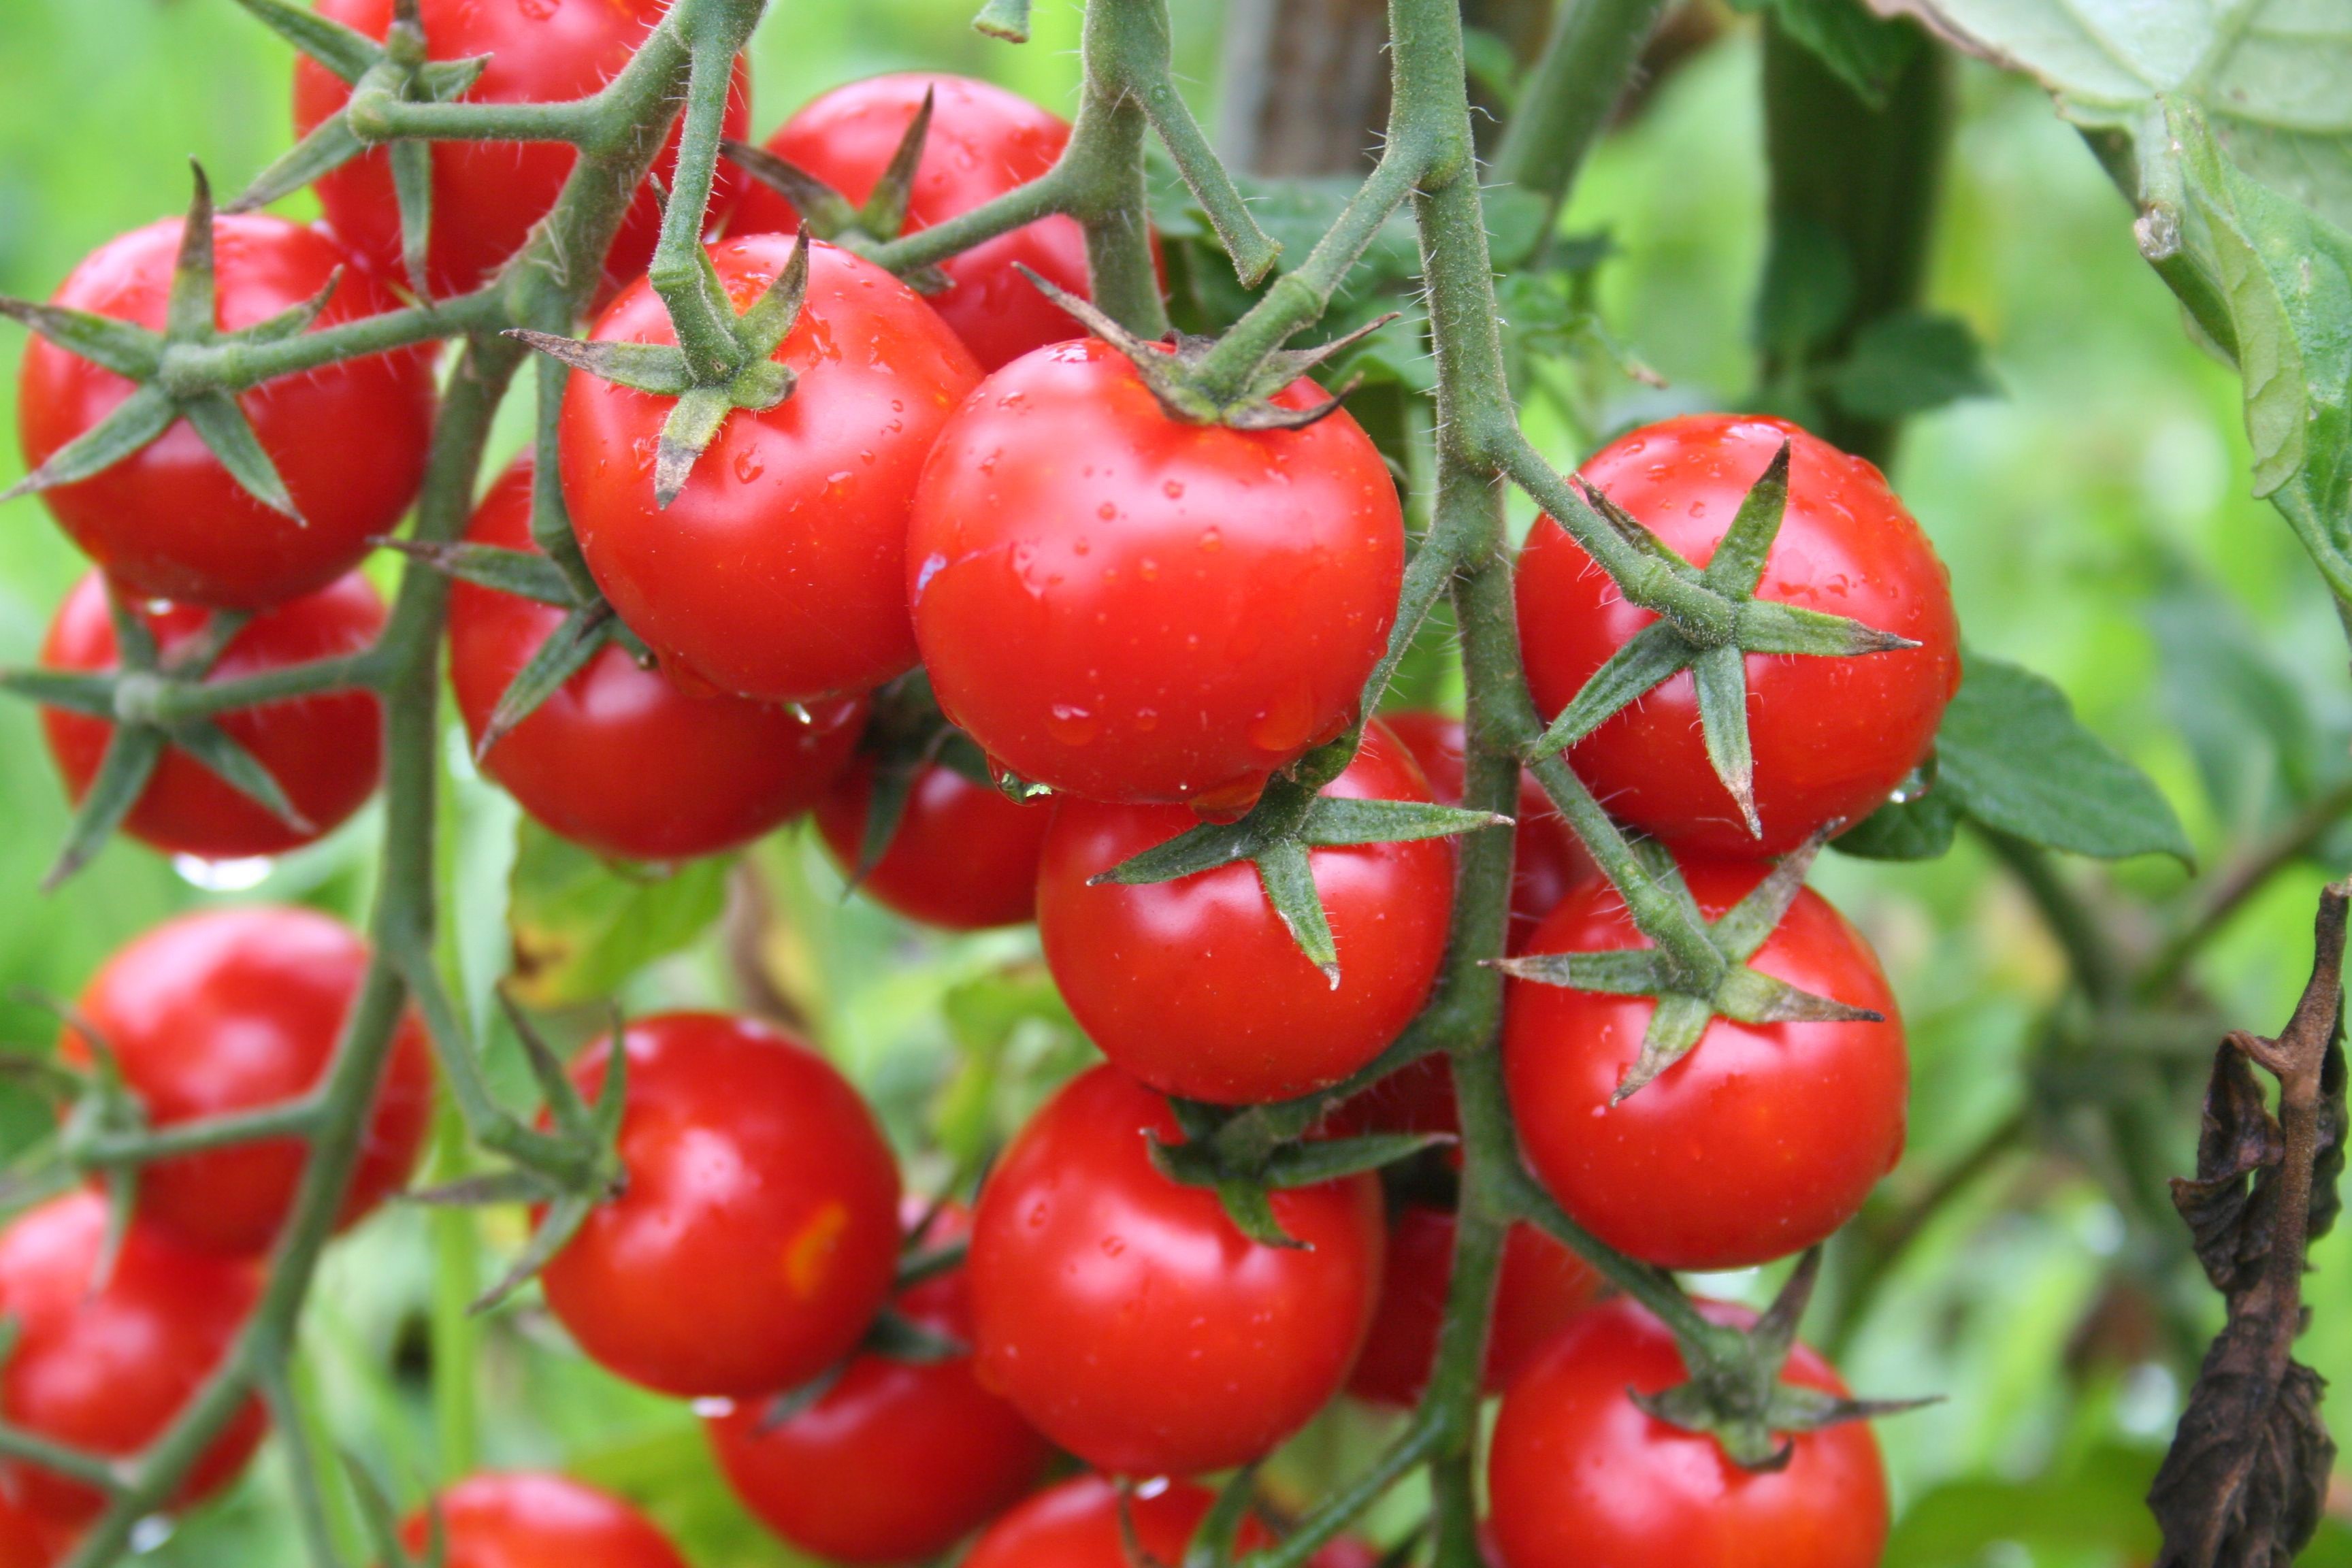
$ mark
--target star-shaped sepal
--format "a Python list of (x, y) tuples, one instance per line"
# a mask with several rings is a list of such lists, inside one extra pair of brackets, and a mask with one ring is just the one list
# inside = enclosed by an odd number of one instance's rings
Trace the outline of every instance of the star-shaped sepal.
[[(905, 227), (915, 179), (933, 120), (935, 92), (927, 89), (921, 104), (864, 203), (855, 203), (822, 178), (765, 148), (730, 139), (721, 142), (721, 153), (755, 180), (783, 196), (800, 216), (802, 230), (820, 239), (860, 250), (898, 238)], [(950, 287), (948, 278), (935, 267), (922, 267), (899, 273), (903, 280), (919, 292), (935, 295)]]
[(1156, 1167), (1172, 1181), (1214, 1192), (1234, 1226), (1252, 1240), (1269, 1247), (1297, 1249), (1305, 1245), (1284, 1231), (1273, 1208), (1272, 1194), (1284, 1189), (1314, 1185), (1394, 1164), (1455, 1140), (1452, 1134), (1380, 1133), (1343, 1138), (1281, 1141), (1255, 1153), (1243, 1154), (1217, 1135), (1237, 1110), (1171, 1096), (1168, 1101), (1183, 1136), (1181, 1142), (1150, 1137), (1150, 1154)]
[(1802, 888), (1804, 876), (1831, 832), (1826, 828), (1781, 860), (1746, 897), (1717, 921), (1706, 921), (1669, 856), (1652, 841), (1637, 844), (1643, 875), (1683, 903), (1690, 921), (1707, 930), (1720, 962), (1712, 973), (1690, 974), (1664, 949), (1647, 948), (1531, 955), (1496, 961), (1495, 966), (1516, 979), (1590, 992), (1655, 997), (1656, 1004), (1638, 1057), (1613, 1091), (1612, 1103), (1622, 1102), (1692, 1049), (1717, 1016), (1748, 1024), (1883, 1021), (1881, 1013), (1813, 994), (1762, 973), (1748, 963), (1779, 925)]
[(983, 787), (1003, 789), (1015, 800), (1024, 798), (1028, 786), (1000, 778), (977, 743), (949, 721), (939, 708), (925, 673), (919, 668), (877, 690), (859, 748), (872, 766), (867, 805), (856, 864), (850, 868), (845, 898), (863, 882), (887, 850), (901, 824), (917, 779), (928, 765), (945, 766)]

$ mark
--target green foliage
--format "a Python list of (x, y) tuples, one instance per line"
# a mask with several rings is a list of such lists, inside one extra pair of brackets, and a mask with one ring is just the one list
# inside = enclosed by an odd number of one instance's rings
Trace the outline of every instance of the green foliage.
[(644, 966), (696, 942), (718, 915), (725, 903), (728, 862), (720, 858), (688, 862), (673, 869), (620, 866), (557, 837), (526, 816), (519, 821), (516, 855), (510, 878), (509, 912), (515, 949), (514, 994), (528, 1007), (549, 1008), (606, 998)]

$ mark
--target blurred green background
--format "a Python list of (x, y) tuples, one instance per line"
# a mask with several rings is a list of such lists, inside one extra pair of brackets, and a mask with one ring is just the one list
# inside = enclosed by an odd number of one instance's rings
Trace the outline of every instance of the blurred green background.
[[(1948, 560), (1970, 643), (2057, 679), (2089, 725), (2160, 781), (2211, 867), (2345, 774), (2352, 720), (2339, 628), (2284, 524), (2248, 495), (2236, 377), (2189, 345), (2169, 295), (2134, 254), (2126, 207), (2037, 89), (1968, 66), (1928, 303), (1965, 316), (1986, 343), (2004, 395), (1955, 405), (1910, 429), (1893, 476)], [(2174, 1291), (2180, 1239), (2102, 1173), (2055, 1110), (1943, 1208), (1869, 1296), (1825, 1302), (1816, 1325), (1867, 1394), (1945, 1397), (1880, 1428), (1905, 1513), (1891, 1562), (2079, 1568), (2146, 1562), (2154, 1545), (2137, 1502), (2179, 1406), (2184, 1371), (2164, 1321), (2214, 1309)], [(554, 1329), (526, 1305), (480, 1330), (471, 1392), (429, 1395), (436, 1247), (485, 1278), (515, 1222), (499, 1215), (435, 1232), (415, 1213), (388, 1213), (337, 1253), (305, 1331), (305, 1370), (317, 1420), (411, 1500), (470, 1438), (487, 1464), (565, 1463), (647, 1501), (705, 1568), (793, 1562), (727, 1504), (683, 1408), (631, 1392), (563, 1353)], [(232, 190), (286, 143), (288, 51), (225, 0), (0, 0), (0, 292), (42, 297), (91, 246), (183, 205), (190, 153)], [(629, 983), (630, 1001), (730, 1000), (753, 971), (808, 1008), (814, 1032), (873, 1089), (900, 1134), (943, 1114), (968, 1142), (1016, 1114), (1028, 1080), (1078, 1051), (1024, 964), (1034, 950), (1025, 934), (942, 942), (838, 896), (839, 881), (795, 835), (765, 844), (730, 894), (715, 869), (668, 889), (688, 914), (736, 903), (710, 937)], [(1601, 275), (1610, 326), (1670, 384), (1663, 392), (1623, 385), (1613, 416), (1737, 402), (1754, 379), (1748, 313), (1764, 242), (1756, 37), (1738, 24), (1674, 75), (1596, 157), (1566, 218), (1571, 230), (1609, 229), (1622, 250)], [(1896, 1206), (2048, 1086), (2045, 1020), (2064, 1013), (2065, 962), (2019, 887), (1967, 838), (1948, 860), (1918, 867), (1827, 858), (1815, 879), (1877, 942), (1912, 1023), (1916, 1077), (1910, 1157), (1888, 1185)], [(58, 895), (37, 890), (66, 814), (28, 710), (0, 706), (0, 985), (72, 993), (116, 942), (205, 893), (152, 854), (120, 844)], [(755, 47), (755, 120), (761, 132), (827, 85), (903, 66), (973, 72), (1069, 109), (1078, 14), (1068, 0), (1039, 0), (1034, 41), (1013, 48), (970, 31), (971, 0), (802, 0), (772, 15)], [(2282, 1024), (2306, 967), (2317, 864), (2278, 877), (2201, 955), (2197, 974), (2222, 1016), (2263, 1030)], [(479, 785), (452, 782), (453, 951), (478, 1016), (508, 952), (502, 907), (516, 833), (513, 812)], [(51, 608), (82, 566), (33, 500), (0, 507), (0, 663), (28, 662)], [(272, 1462), (244, 1489), (159, 1547), (157, 1562), (263, 1567), (297, 1559)], [(233, 895), (303, 899), (354, 914), (364, 905), (371, 817)], [(2306, 1355), (2336, 1384), (2335, 1425), (2352, 1417), (2352, 1252), (2340, 1234), (2318, 1248)], [(2153, 861), (2065, 871), (2124, 932), (2160, 933), (2185, 872)], [(1276, 1469), (1276, 1490), (1295, 1495), (1360, 1451), (1376, 1422), (1344, 1414), (1307, 1436)], [(1205, 113), (1214, 107), (1215, 0), (1178, 0), (1179, 52)], [(2189, 1169), (2193, 1101), (2158, 1092), (2161, 1168)], [(438, 1345), (457, 1346), (465, 1279), (444, 1275)], [(45, 1041), (38, 1012), (0, 1003), (0, 1041)], [(2142, 1084), (2129, 1062), (2110, 1069), (2090, 1098)], [(1754, 1295), (1769, 1281), (1736, 1277), (1709, 1288)], [(2352, 1561), (2333, 1535), (2308, 1560)]]

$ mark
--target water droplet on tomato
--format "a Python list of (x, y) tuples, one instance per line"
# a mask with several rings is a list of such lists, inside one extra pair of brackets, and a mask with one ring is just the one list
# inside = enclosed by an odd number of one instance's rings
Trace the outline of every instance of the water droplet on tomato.
[(1074, 704), (1055, 703), (1049, 707), (1046, 723), (1048, 733), (1060, 743), (1072, 746), (1082, 746), (1089, 743), (1099, 731), (1099, 721), (1089, 710)]
[(733, 473), (740, 483), (749, 484), (758, 479), (764, 470), (764, 462), (755, 449), (747, 447), (736, 453), (731, 465)]

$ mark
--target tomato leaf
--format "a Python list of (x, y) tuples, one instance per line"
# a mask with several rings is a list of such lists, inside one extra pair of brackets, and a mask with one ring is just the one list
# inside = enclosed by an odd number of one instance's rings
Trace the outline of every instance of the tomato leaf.
[(688, 946), (723, 910), (728, 860), (722, 857), (688, 862), (668, 873), (612, 865), (583, 847), (567, 842), (526, 817), (519, 824), (517, 854), (509, 879), (509, 921), (518, 962), (514, 986), (518, 999), (538, 1009), (604, 997), (644, 964)]
[[(1876, 16), (1856, 0), (1770, 0), (1781, 29), (1812, 53), (1873, 110), (1884, 110), (1895, 78), (1923, 42), (1917, 28)], [(1752, 11), (1762, 7), (1752, 2), (1735, 8)]]
[(1830, 373), (1830, 392), (1841, 408), (1859, 418), (1892, 421), (1926, 412), (1964, 398), (1998, 395), (2000, 389), (1984, 363), (1982, 348), (1967, 324), (1955, 316), (1905, 310), (1874, 319), (1860, 329), (1843, 361)]
[(1962, 813), (1951, 793), (1937, 791), (1909, 801), (1889, 802), (1832, 841), (1832, 847), (1854, 858), (1887, 860), (1921, 860), (1939, 858), (1949, 850)]

